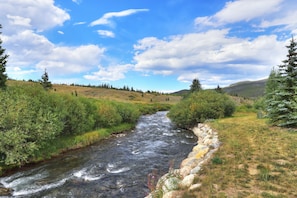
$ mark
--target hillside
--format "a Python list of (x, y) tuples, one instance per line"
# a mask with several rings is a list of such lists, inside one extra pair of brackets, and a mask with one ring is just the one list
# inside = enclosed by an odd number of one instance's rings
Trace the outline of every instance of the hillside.
[(230, 94), (230, 95), (234, 95), (249, 98), (255, 98), (260, 97), (264, 95), (265, 87), (267, 80), (268, 79), (263, 79), (265, 80), (253, 81), (245, 81), (236, 83), (224, 88), (223, 87), (223, 91)]
[[(222, 88), (224, 92), (225, 92), (231, 95), (243, 97), (248, 98), (256, 98), (260, 97), (264, 95), (265, 87), (267, 80), (268, 79), (262, 79), (264, 80), (254, 81), (244, 81), (232, 84), (227, 87)], [(189, 92), (189, 90), (182, 90), (172, 93), (174, 95), (184, 96), (188, 94)]]
[[(62, 84), (53, 84), (53, 88), (51, 91), (59, 93), (70, 94), (91, 98), (98, 99), (104, 99), (117, 101), (121, 102), (154, 103), (163, 103), (174, 104), (180, 101), (182, 97), (181, 96), (157, 93), (153, 93), (130, 91), (116, 89), (85, 86), (73, 86)], [(21, 86), (25, 84), (35, 83), (37, 82), (17, 81), (13, 80), (9, 80), (7, 85), (17, 85)]]

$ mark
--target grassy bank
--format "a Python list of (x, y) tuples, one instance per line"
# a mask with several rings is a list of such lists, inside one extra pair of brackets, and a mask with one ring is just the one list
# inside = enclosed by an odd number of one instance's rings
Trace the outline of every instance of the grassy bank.
[(257, 119), (256, 113), (236, 113), (233, 117), (222, 119), (208, 124), (218, 132), (220, 140), (222, 144), (218, 151), (214, 154), (213, 158), (203, 168), (195, 182), (196, 183), (202, 183), (202, 187), (195, 191), (189, 194), (189, 197), (270, 197), (297, 197), (297, 132), (292, 130), (270, 127), (267, 124), (265, 119)]
[[(30, 163), (35, 163), (46, 160), (59, 155), (67, 151), (68, 151), (85, 147), (95, 143), (101, 140), (102, 139), (110, 137), (111, 135), (121, 133), (132, 129), (136, 126), (133, 124), (124, 123), (117, 126), (109, 128), (102, 128), (94, 131), (86, 132), (86, 133), (74, 136), (70, 136), (62, 137), (52, 140), (46, 143), (43, 147), (43, 148), (36, 152), (34, 156), (36, 156), (35, 158), (30, 160)], [(0, 176), (6, 172), (8, 170), (12, 170), (19, 167), (9, 166), (0, 166)]]

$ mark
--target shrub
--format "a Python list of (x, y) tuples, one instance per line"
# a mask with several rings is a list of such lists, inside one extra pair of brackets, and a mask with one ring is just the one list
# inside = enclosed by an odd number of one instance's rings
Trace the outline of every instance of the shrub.
[(172, 108), (168, 115), (172, 120), (176, 124), (181, 127), (192, 127), (198, 123), (204, 122), (206, 120), (211, 119), (215, 119), (230, 116), (234, 113), (235, 109), (235, 105), (233, 101), (226, 95), (209, 90), (204, 91), (195, 92), (190, 95)]
[(121, 117), (122, 118), (122, 122), (129, 123), (136, 123), (140, 115), (140, 112), (136, 106), (131, 104), (121, 103), (119, 103), (116, 105), (117, 111)]
[[(27, 161), (31, 157), (33, 157), (35, 151), (39, 149), (45, 142), (56, 137), (61, 132), (62, 126), (56, 113), (49, 108), (42, 108), (34, 106), (38, 103), (38, 99), (31, 97), (18, 87), (11, 88), (9, 87), (6, 92), (0, 92), (0, 98), (1, 102), (0, 109), (0, 125), (1, 137), (0, 139), (1, 161), (7, 165), (20, 165)], [(40, 95), (45, 94), (41, 90)]]
[(97, 126), (102, 127), (110, 127), (118, 125), (122, 122), (122, 118), (118, 112), (115, 104), (111, 102), (107, 101), (102, 101), (97, 103), (98, 107), (97, 105), (98, 111), (98, 115)]

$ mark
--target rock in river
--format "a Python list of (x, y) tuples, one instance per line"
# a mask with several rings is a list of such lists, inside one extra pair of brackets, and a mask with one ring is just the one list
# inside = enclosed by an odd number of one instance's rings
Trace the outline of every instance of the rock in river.
[(6, 188), (2, 186), (0, 186), (0, 196), (12, 196), (12, 194), (13, 190), (9, 188)]

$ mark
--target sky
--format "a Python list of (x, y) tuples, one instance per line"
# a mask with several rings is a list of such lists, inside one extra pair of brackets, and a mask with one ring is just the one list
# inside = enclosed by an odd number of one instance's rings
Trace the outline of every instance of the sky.
[(286, 58), (288, 44), (293, 36), (297, 35), (297, 4), (295, 0), (168, 0), (0, 0), (0, 17), (2, 46), (9, 56), (6, 71), (9, 78), (19, 80), (39, 80), (46, 69), (52, 83), (95, 85), (108, 84), (118, 88), (126, 86), (145, 91), (149, 90), (167, 93), (190, 88), (193, 79), (198, 79), (204, 89), (227, 86), (234, 83), (248, 80), (253, 81), (267, 78), (273, 68), (281, 64)]

